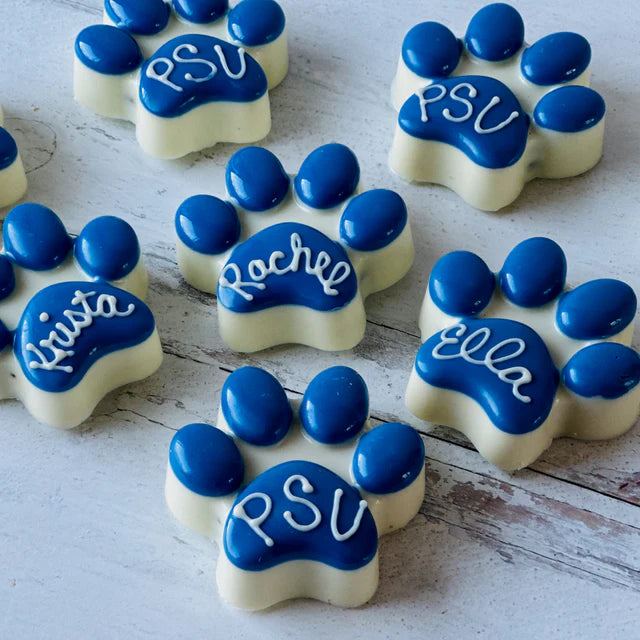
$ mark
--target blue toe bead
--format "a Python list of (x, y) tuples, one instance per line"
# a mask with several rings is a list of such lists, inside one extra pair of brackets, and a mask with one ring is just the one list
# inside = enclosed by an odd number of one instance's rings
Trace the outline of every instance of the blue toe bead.
[(459, 317), (472, 316), (481, 312), (488, 304), (492, 297), (495, 285), (494, 275), (484, 261), (476, 254), (466, 251), (456, 251), (445, 255), (437, 261), (432, 270), (429, 282), (429, 295), (438, 308), (449, 315)]
[(340, 222), (340, 236), (345, 243), (354, 249), (360, 251), (372, 251), (380, 249), (390, 244), (400, 235), (406, 226), (408, 218), (406, 206), (403, 199), (395, 192), (383, 189), (377, 189), (365, 192), (357, 196), (350, 201), (342, 215)]
[(596, 125), (604, 118), (606, 107), (604, 100), (601, 95), (592, 89), (586, 87), (571, 85), (556, 89), (546, 94), (536, 105), (533, 115), (535, 123), (540, 127), (555, 131), (572, 133), (586, 130)]
[(285, 27), (285, 15), (279, 4), (273, 0), (243, 0), (230, 11), (228, 17), (228, 32), (235, 41), (250, 47), (264, 45), (276, 40), (282, 33)]
[(566, 335), (572, 338), (582, 340), (605, 339), (620, 333), (633, 321), (637, 307), (637, 300), (633, 289), (622, 281), (611, 279), (599, 279), (584, 283), (566, 294), (559, 301), (556, 316), (556, 322), (559, 329)]
[(281, 203), (289, 192), (290, 179), (279, 160), (272, 152), (260, 147), (246, 147), (236, 152), (229, 161), (226, 171), (226, 186), (230, 197), (237, 201), (239, 205), (250, 211), (265, 211), (274, 207)]
[(5, 220), (2, 234), (5, 254), (16, 264), (24, 268), (38, 271), (52, 269), (60, 265), (66, 258), (72, 246), (72, 241), (59, 217), (50, 209), (41, 205), (32, 203), (25, 203), (15, 207), (10, 211)]
[(13, 333), (8, 329), (4, 323), (0, 319), (0, 351), (4, 350), (8, 346), (10, 346), (13, 342)]
[(292, 410), (284, 390), (275, 377), (261, 369), (247, 366), (234, 371), (227, 379), (223, 387), (221, 397), (221, 407), (226, 422), (237, 437), (253, 445), (260, 446), (267, 446), (275, 444), (284, 438), (290, 427), (293, 415)]
[(75, 54), (84, 65), (97, 72), (105, 74), (114, 75), (126, 74), (138, 68), (144, 59), (137, 43), (127, 32), (109, 25), (94, 25), (84, 29), (78, 34), (75, 44)]
[(207, 195), (197, 195), (189, 198), (182, 203), (175, 214), (175, 226), (178, 237), (185, 245), (196, 252), (211, 255), (217, 255), (223, 253), (237, 243), (241, 232), (241, 225), (235, 209), (231, 204), (213, 196)]
[(500, 285), (506, 298), (515, 304), (522, 307), (537, 307), (545, 305), (555, 299), (563, 291), (566, 275), (566, 258), (560, 246), (549, 238), (539, 237), (534, 237), (519, 243), (507, 256), (500, 273)]
[(419, 476), (424, 464), (424, 444), (418, 433), (411, 427), (402, 423), (388, 423), (379, 426), (362, 436), (356, 449), (353, 460), (353, 476), (359, 487), (373, 494), (387, 494), (396, 492), (406, 488)]
[(304, 204), (317, 209), (327, 209), (337, 206), (351, 196), (358, 186), (360, 175), (360, 168), (355, 154), (346, 146), (338, 143), (332, 143), (320, 147), (311, 152), (302, 164), (294, 182), (297, 195)]
[(436, 22), (424, 22), (413, 27), (404, 38), (402, 46), (402, 58), (406, 66), (414, 73), (424, 78), (446, 77), (454, 71), (458, 64), (461, 51), (461, 44), (452, 32), (445, 26)]
[(196, 423), (184, 426), (175, 434), (170, 445), (169, 460), (173, 472), (182, 484), (197, 494), (210, 497), (221, 497), (235, 492), (242, 482), (244, 475), (244, 461), (232, 438), (217, 428), (206, 424)]
[(300, 409), (300, 418), (304, 429), (314, 440), (326, 444), (338, 444), (348, 441), (358, 434), (364, 426), (369, 414), (369, 398), (366, 384), (360, 375), (350, 367), (334, 366), (321, 372), (311, 381), (304, 395)]
[(0, 255), (0, 300), (3, 300), (9, 296), (13, 291), (15, 287), (15, 276), (12, 263), (5, 255)]
[(511, 57), (519, 51), (524, 42), (524, 23), (518, 11), (513, 7), (504, 3), (495, 3), (486, 6), (478, 11), (471, 20), (465, 36), (465, 44), (469, 52), (474, 56), (481, 59), (493, 62), (503, 61)]
[(569, 32), (562, 32), (549, 35), (539, 40), (523, 52), (521, 63), (521, 72), (526, 79), (537, 85), (546, 86), (564, 83), (574, 79), (581, 75), (589, 65), (591, 58), (591, 49), (587, 40), (581, 35)]
[(162, 0), (105, 0), (104, 5), (106, 14), (113, 22), (117, 28), (126, 30), (135, 35), (153, 35), (159, 33), (167, 26), (170, 15), (170, 5)]
[(95, 280), (114, 281), (122, 279), (132, 271), (138, 263), (140, 256), (140, 249), (138, 239), (134, 230), (126, 221), (114, 216), (102, 216), (93, 220), (86, 225), (76, 240), (74, 247), (74, 255), (80, 266), (89, 277)]
[(562, 375), (565, 386), (575, 393), (583, 397), (602, 397), (608, 399), (613, 399), (621, 397), (637, 386), (640, 381), (640, 354), (631, 348), (617, 343), (606, 342), (591, 345), (577, 352), (569, 361), (563, 369)]
[(228, 9), (228, 0), (173, 0), (173, 6), (177, 14), (186, 21), (197, 24), (207, 24), (215, 21), (225, 14)]
[(18, 153), (18, 149), (14, 139), (4, 128), (0, 127), (0, 170), (6, 169), (8, 167), (16, 160)]

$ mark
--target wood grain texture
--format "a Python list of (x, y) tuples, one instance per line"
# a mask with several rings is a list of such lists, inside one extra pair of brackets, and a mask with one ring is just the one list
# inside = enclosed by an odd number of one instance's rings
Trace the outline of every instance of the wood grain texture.
[[(409, 186), (390, 174), (385, 163), (395, 124), (387, 93), (404, 31), (420, 19), (442, 20), (460, 34), (480, 2), (425, 3), (420, 0), (341, 2), (282, 0), (290, 24), (291, 70), (286, 82), (272, 94), (273, 130), (265, 142), (292, 173), (313, 147), (335, 139), (351, 146), (360, 158), (364, 185), (398, 189), (409, 205), (417, 251), (415, 267), (400, 285), (370, 298), (367, 336), (355, 350), (338, 355), (303, 348), (279, 348), (246, 357), (229, 352), (217, 337), (215, 299), (188, 288), (177, 273), (171, 221), (177, 205), (190, 194), (221, 193), (224, 165), (237, 146), (225, 145), (170, 163), (148, 159), (137, 146), (133, 126), (93, 116), (71, 100), (73, 40), (77, 31), (101, 17), (100, 0), (27, 0), (1, 3), (3, 71), (0, 95), (8, 126), (18, 139), (30, 181), (28, 198), (52, 206), (76, 233), (93, 216), (111, 212), (127, 219), (137, 229), (151, 276), (149, 304), (156, 313), (166, 356), (162, 370), (150, 379), (114, 392), (100, 404), (93, 418), (73, 433), (60, 433), (34, 423), (17, 402), (2, 402), (3, 443), (0, 456), (0, 638), (297, 638), (302, 635), (320, 638), (564, 638), (637, 637), (640, 598), (640, 430), (610, 442), (558, 441), (529, 469), (510, 475), (490, 466), (455, 432), (414, 420), (403, 406), (404, 387), (418, 346), (417, 314), (431, 266), (442, 253), (459, 248), (475, 250), (497, 269), (513, 244), (534, 234), (553, 236), (566, 249), (571, 283), (604, 276), (620, 277), (640, 291), (637, 151), (640, 146), (637, 41), (639, 11), (623, 0), (606, 3), (545, 0), (518, 2), (530, 40), (560, 29), (582, 32), (593, 43), (593, 84), (608, 102), (605, 156), (596, 170), (573, 180), (531, 182), (517, 202), (499, 215), (475, 212), (445, 188)], [(407, 420), (424, 434), (428, 469), (427, 496), (420, 513), (406, 529), (381, 541), (381, 587), (370, 605), (350, 612), (303, 600), (254, 616), (230, 610), (216, 596), (215, 580), (216, 546), (181, 528), (166, 512), (162, 492), (168, 443), (176, 429), (193, 420), (215, 420), (220, 388), (228, 372), (243, 364), (260, 364), (276, 374), (292, 394), (301, 393), (317, 371), (337, 363), (354, 366), (368, 380), (374, 418)]]

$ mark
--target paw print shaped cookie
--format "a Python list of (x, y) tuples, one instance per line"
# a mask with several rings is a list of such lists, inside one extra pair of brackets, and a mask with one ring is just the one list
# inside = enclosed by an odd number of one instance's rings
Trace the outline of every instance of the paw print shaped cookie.
[(360, 192), (360, 170), (356, 156), (346, 146), (334, 143), (317, 148), (304, 160), (295, 179), (288, 175), (275, 155), (263, 148), (249, 147), (234, 153), (226, 169), (227, 200), (207, 195), (192, 196), (181, 205), (175, 216), (178, 264), (186, 280), (200, 290), (217, 293), (219, 329), (223, 340), (236, 351), (250, 352), (285, 343), (299, 343), (326, 350), (352, 349), (363, 337), (366, 324), (364, 300), (368, 294), (390, 287), (407, 273), (413, 261), (413, 244), (405, 203), (394, 191), (379, 189)]
[(27, 187), (27, 181), (22, 161), (15, 141), (8, 131), (2, 127), (4, 120), (2, 108), (0, 106), (0, 208), (13, 204), (17, 201), (25, 194)]
[(388, 423), (372, 428), (368, 421), (369, 400), (366, 384), (353, 369), (338, 366), (323, 371), (311, 381), (301, 401), (290, 401), (278, 381), (263, 369), (244, 367), (231, 374), (223, 387), (217, 427), (204, 424), (189, 424), (178, 431), (171, 442), (165, 492), (170, 510), (181, 523), (217, 541), (220, 549), (217, 572), (219, 594), (233, 606), (251, 610), (262, 609), (288, 599), (304, 596), (347, 607), (362, 605), (374, 595), (378, 582), (378, 537), (406, 525), (416, 514), (424, 498), (424, 445), (418, 433), (403, 423)]
[(635, 294), (628, 285), (616, 279), (595, 279), (570, 290), (565, 284), (566, 260), (562, 249), (550, 239), (538, 237), (525, 240), (513, 249), (495, 276), (481, 258), (471, 252), (455, 251), (438, 260), (431, 274), (420, 317), (420, 328), (424, 343), (418, 352), (406, 393), (407, 407), (419, 418), (453, 427), (463, 432), (487, 460), (505, 469), (519, 469), (535, 461), (556, 437), (567, 436), (586, 440), (614, 438), (632, 427), (640, 410), (640, 354), (630, 347), (637, 304)]
[(389, 158), (392, 170), (407, 180), (441, 184), (453, 190), (475, 208), (492, 211), (505, 207), (516, 199), (526, 183), (534, 178), (564, 178), (578, 175), (592, 168), (600, 159), (603, 145), (605, 104), (601, 96), (589, 87), (590, 44), (580, 35), (566, 31), (547, 35), (530, 46), (525, 43), (523, 20), (515, 8), (501, 2), (486, 6), (474, 15), (461, 41), (446, 26), (431, 21), (416, 25), (406, 35), (392, 88), (392, 103), (400, 113)]
[(62, 222), (54, 212), (42, 205), (27, 203), (13, 208), (6, 217), (2, 232), (4, 246), (0, 256), (0, 398), (18, 398), (36, 419), (51, 426), (66, 428), (75, 427), (87, 418), (104, 395), (118, 386), (147, 377), (161, 365), (162, 353), (153, 315), (140, 298), (146, 296), (147, 278), (135, 232), (124, 220), (110, 216), (99, 217), (88, 223), (76, 238), (69, 236)]
[(278, 85), (285, 77), (288, 67), (288, 54), (284, 12), (275, 0), (242, 0), (230, 9), (226, 0), (105, 0), (104, 24), (87, 27), (75, 39), (74, 94), (77, 101), (103, 116), (124, 119), (135, 123), (138, 141), (146, 152), (160, 158), (177, 158), (222, 142), (247, 143), (262, 139), (270, 132), (271, 122), (268, 90)]

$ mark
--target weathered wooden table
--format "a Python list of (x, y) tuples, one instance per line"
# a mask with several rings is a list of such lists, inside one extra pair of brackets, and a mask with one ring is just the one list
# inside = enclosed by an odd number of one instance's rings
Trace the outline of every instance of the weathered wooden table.
[[(37, 424), (16, 401), (1, 404), (2, 444), (0, 451), (0, 637), (9, 639), (270, 637), (563, 638), (640, 638), (640, 429), (611, 442), (556, 441), (532, 468), (509, 475), (489, 465), (452, 431), (417, 422), (403, 407), (404, 387), (418, 346), (417, 315), (431, 265), (446, 251), (461, 248), (477, 251), (497, 270), (513, 244), (531, 235), (550, 235), (566, 249), (570, 283), (606, 276), (622, 278), (640, 292), (638, 150), (640, 146), (638, 41), (640, 10), (627, 0), (594, 1), (519, 0), (530, 40), (561, 29), (581, 31), (593, 44), (593, 86), (604, 94), (608, 105), (605, 157), (595, 170), (577, 179), (532, 182), (515, 204), (499, 214), (478, 213), (444, 188), (409, 186), (390, 174), (385, 163), (395, 121), (387, 95), (405, 29), (423, 18), (443, 21), (460, 34), (480, 3), (460, 0), (429, 4), (420, 0), (340, 2), (282, 0), (289, 23), (291, 70), (284, 84), (272, 94), (273, 130), (265, 142), (293, 173), (311, 148), (329, 141), (344, 141), (359, 155), (365, 185), (399, 189), (410, 209), (417, 252), (414, 268), (401, 284), (368, 300), (369, 323), (365, 340), (351, 353), (323, 353), (300, 347), (279, 348), (245, 357), (228, 351), (217, 336), (215, 300), (184, 285), (176, 266), (172, 226), (174, 210), (184, 198), (197, 192), (220, 193), (225, 163), (236, 147), (227, 144), (174, 162), (155, 161), (141, 153), (131, 125), (95, 117), (72, 100), (72, 55), (76, 32), (101, 18), (101, 0), (1, 0), (1, 100), (29, 171), (29, 199), (51, 206), (76, 233), (93, 216), (110, 213), (125, 217), (138, 231), (151, 278), (149, 302), (157, 317), (165, 352), (165, 364), (156, 376), (112, 393), (83, 427), (64, 433)], [(311, 601), (298, 601), (255, 616), (228, 609), (217, 597), (215, 584), (216, 546), (179, 526), (164, 508), (163, 487), (168, 444), (176, 429), (191, 421), (215, 421), (219, 391), (228, 372), (245, 363), (265, 366), (297, 394), (319, 370), (338, 363), (354, 366), (370, 385), (373, 415), (380, 420), (403, 419), (424, 433), (427, 456), (427, 495), (420, 513), (406, 529), (381, 542), (381, 586), (371, 603), (357, 610), (342, 610)]]

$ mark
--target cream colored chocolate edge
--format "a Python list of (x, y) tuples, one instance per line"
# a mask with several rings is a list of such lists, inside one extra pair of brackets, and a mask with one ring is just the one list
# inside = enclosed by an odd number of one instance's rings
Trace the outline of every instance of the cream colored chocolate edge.
[(22, 198), (26, 192), (27, 188), (27, 180), (24, 168), (19, 152), (15, 159), (11, 164), (0, 171), (0, 207), (6, 207), (16, 202)]

